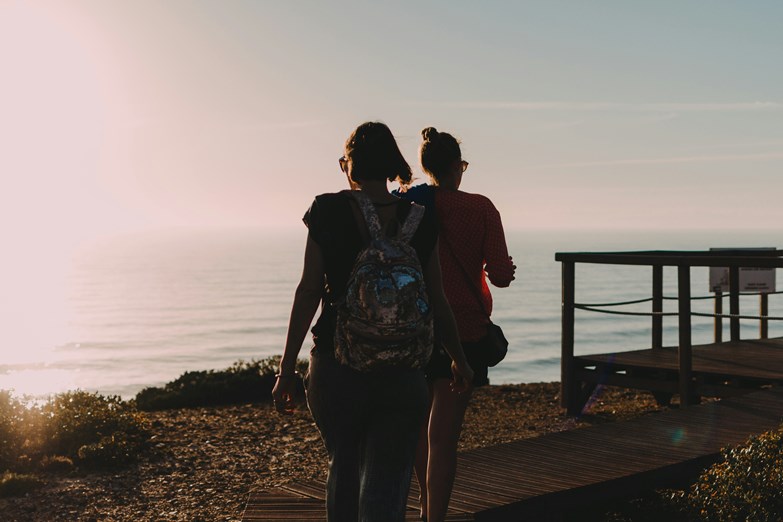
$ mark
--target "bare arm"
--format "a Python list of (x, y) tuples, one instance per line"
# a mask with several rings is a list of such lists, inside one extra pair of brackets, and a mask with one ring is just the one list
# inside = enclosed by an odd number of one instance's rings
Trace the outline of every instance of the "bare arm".
[(292, 399), (295, 388), (294, 374), (297, 357), (322, 298), (324, 279), (324, 265), (321, 250), (317, 243), (308, 235), (306, 247), (303, 272), (299, 283), (296, 289), (290, 317), (285, 347), (279, 370), (280, 377), (278, 378), (272, 393), (278, 413), (290, 413), (292, 409)]
[(498, 287), (508, 287), (515, 278), (515, 273), (516, 267), (508, 252), (505, 236), (500, 215), (496, 208), (491, 203), (486, 216), (486, 235), (484, 245), (484, 256), (486, 261), (485, 270), (490, 281), (494, 285)]
[(454, 390), (463, 391), (471, 385), (473, 378), (473, 372), (468, 363), (461, 345), (457, 325), (450, 306), (443, 290), (442, 278), (439, 259), (439, 248), (436, 244), (425, 270), (425, 281), (436, 324), (438, 325), (446, 351), (453, 361), (452, 368), (454, 375)]

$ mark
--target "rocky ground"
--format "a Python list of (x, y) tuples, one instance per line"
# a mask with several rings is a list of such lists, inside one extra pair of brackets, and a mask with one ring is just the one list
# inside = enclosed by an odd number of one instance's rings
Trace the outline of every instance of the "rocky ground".
[[(60, 476), (44, 474), (45, 486), (22, 497), (0, 499), (0, 519), (7, 522), (64, 521), (240, 521), (249, 492), (256, 488), (270, 488), (294, 479), (325, 478), (326, 459), (320, 438), (309, 413), (303, 404), (293, 417), (278, 416), (269, 404), (221, 407), (173, 410), (149, 414), (155, 432), (151, 449), (137, 464), (118, 472)], [(588, 413), (577, 419), (566, 417), (559, 405), (559, 383), (489, 386), (477, 390), (467, 414), (460, 449), (468, 449), (642, 415), (659, 409), (650, 394), (608, 388), (595, 397)]]

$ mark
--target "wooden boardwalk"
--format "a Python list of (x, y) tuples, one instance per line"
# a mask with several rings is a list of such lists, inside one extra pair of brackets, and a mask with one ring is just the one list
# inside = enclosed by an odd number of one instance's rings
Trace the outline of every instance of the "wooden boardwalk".
[[(764, 383), (783, 381), (783, 338), (743, 340), (692, 346), (692, 371), (695, 376), (710, 376), (711, 380), (736, 378)], [(580, 362), (580, 366), (589, 365), (601, 365), (619, 368), (652, 368), (678, 372), (678, 360), (677, 347), (664, 347), (652, 349), (574, 357)]]
[[(571, 415), (579, 414), (596, 384), (603, 383), (653, 391), (659, 401), (665, 402), (676, 392), (682, 406), (689, 406), (698, 402), (700, 396), (724, 397), (744, 393), (749, 388), (756, 388), (764, 384), (780, 384), (782, 363), (780, 339), (767, 342), (769, 321), (783, 321), (783, 317), (769, 314), (768, 296), (775, 293), (774, 283), (743, 289), (740, 275), (744, 269), (773, 271), (783, 267), (783, 250), (732, 249), (708, 251), (669, 251), (557, 253), (554, 258), (562, 264), (561, 337), (561, 403)], [(575, 313), (577, 309), (588, 312), (651, 317), (651, 350), (583, 356), (575, 355)], [(584, 304), (576, 302), (576, 264), (598, 264), (649, 267), (652, 273), (651, 297), (628, 301)], [(710, 267), (728, 271), (728, 294), (723, 294), (723, 285), (716, 286), (714, 295), (692, 297), (691, 271), (695, 267)], [(692, 320), (694, 316), (714, 317), (714, 345), (692, 346)], [(663, 321), (665, 316), (677, 316), (677, 348), (663, 348)], [(756, 342), (741, 341), (741, 320), (758, 320), (760, 341)], [(677, 297), (664, 296), (664, 268), (677, 269)], [(740, 309), (741, 295), (760, 295), (758, 315), (745, 315)], [(692, 299), (713, 299), (716, 313), (708, 314), (692, 311)], [(616, 308), (650, 302), (650, 312), (620, 310)], [(664, 312), (664, 299), (677, 299), (677, 312)], [(730, 343), (723, 343), (723, 319), (729, 321)], [(723, 312), (723, 297), (728, 297), (729, 306), (728, 315)]]
[[(696, 395), (723, 397), (747, 393), (747, 389), (764, 385), (783, 385), (783, 338), (774, 339), (740, 340), (693, 346), (691, 354), (691, 372), (693, 380), (693, 390)], [(677, 347), (662, 347), (651, 349), (612, 353), (574, 356), (570, 368), (571, 374), (568, 379), (587, 385), (605, 384), (672, 393), (677, 393), (679, 384), (679, 355)], [(592, 389), (588, 385), (581, 394), (588, 396)]]
[[(700, 471), (718, 459), (720, 448), (744, 442), (748, 436), (778, 427), (783, 419), (783, 388), (774, 388), (697, 406), (654, 413), (632, 420), (582, 428), (460, 453), (449, 520), (501, 521), (514, 520), (557, 520), (565, 508), (578, 509), (613, 499), (628, 497), (657, 487), (682, 486), (696, 478)], [(324, 520), (323, 483), (291, 483), (278, 490), (252, 492), (242, 521)], [(409, 520), (417, 520), (415, 481), (409, 502)]]

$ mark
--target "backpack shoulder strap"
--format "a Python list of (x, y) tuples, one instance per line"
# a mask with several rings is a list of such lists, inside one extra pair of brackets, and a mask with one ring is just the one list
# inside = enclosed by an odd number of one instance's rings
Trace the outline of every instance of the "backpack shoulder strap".
[(366, 246), (372, 243), (366, 222), (358, 205), (358, 203), (353, 197), (348, 200), (356, 224), (362, 241), (362, 244)]
[(357, 203), (369, 231), (371, 240), (376, 240), (380, 238), (382, 233), (380, 222), (377, 212), (368, 196), (359, 190), (352, 190), (351, 193)]
[(398, 236), (399, 239), (407, 243), (411, 240), (424, 216), (425, 211), (425, 207), (422, 206), (415, 203), (411, 203), (411, 208), (403, 224), (400, 232)]

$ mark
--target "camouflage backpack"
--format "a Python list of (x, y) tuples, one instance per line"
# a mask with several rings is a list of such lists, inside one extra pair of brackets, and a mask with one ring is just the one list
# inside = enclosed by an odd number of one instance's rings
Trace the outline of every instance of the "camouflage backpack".
[(433, 321), (424, 282), (423, 271), (415, 249), (409, 244), (424, 214), (424, 207), (414, 204), (395, 238), (386, 237), (381, 229), (378, 215), (370, 199), (360, 191), (351, 191), (361, 212), (370, 235), (369, 242), (357, 257), (343, 297), (337, 304), (337, 320), (335, 334), (335, 353), (337, 360), (357, 370), (365, 372), (385, 367), (421, 368), (429, 361), (433, 344)]

